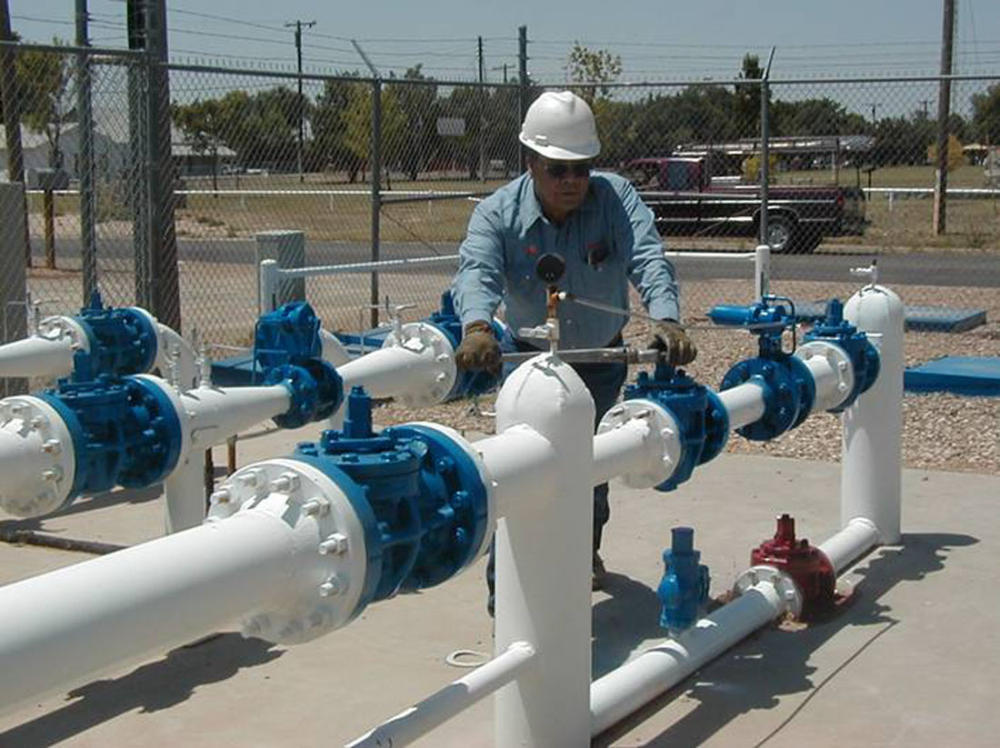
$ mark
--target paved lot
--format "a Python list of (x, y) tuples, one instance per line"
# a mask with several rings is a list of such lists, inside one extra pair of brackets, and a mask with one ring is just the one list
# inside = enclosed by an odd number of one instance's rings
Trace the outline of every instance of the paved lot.
[[(855, 586), (852, 599), (835, 619), (807, 628), (788, 624), (755, 634), (638, 716), (598, 739), (598, 745), (832, 746), (836, 745), (993, 746), (1000, 722), (995, 705), (995, 685), (1000, 677), (1000, 607), (991, 591), (1000, 559), (1000, 528), (995, 520), (1000, 488), (999, 476), (918, 471), (904, 472), (904, 545), (875, 553), (843, 580)], [(487, 650), (490, 645), (490, 623), (484, 612), (483, 562), (467, 574), (427, 592), (373, 605), (359, 621), (322, 639), (289, 649), (226, 632), (191, 646), (128, 664), (68, 694), (57, 694), (0, 717), (0, 746), (75, 746), (338, 746), (464, 673), (444, 660), (455, 649)], [(660, 637), (654, 589), (661, 573), (660, 554), (674, 524), (690, 524), (712, 574), (712, 595), (720, 595), (747, 564), (750, 548), (772, 533), (775, 513), (788, 510), (797, 517), (800, 534), (819, 542), (837, 530), (838, 464), (743, 455), (725, 455), (697, 471), (692, 481), (670, 495), (612, 486), (613, 510), (603, 552), (612, 576), (606, 592), (594, 593), (594, 676), (605, 673)], [(98, 498), (33, 526), (50, 533), (115, 543), (132, 543), (156, 537), (162, 528), (162, 505), (155, 491)], [(0, 544), (0, 584), (86, 559), (82, 554)], [(488, 699), (422, 740), (425, 746), (490, 746), (493, 706)], [(249, 440), (240, 446), (241, 463), (286, 452), (297, 440), (315, 435), (315, 428)]]

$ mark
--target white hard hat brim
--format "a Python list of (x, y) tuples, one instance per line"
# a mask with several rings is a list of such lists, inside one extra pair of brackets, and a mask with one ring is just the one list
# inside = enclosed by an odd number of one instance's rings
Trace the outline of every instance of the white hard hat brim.
[(567, 161), (586, 160), (594, 158), (600, 153), (601, 146), (599, 141), (594, 141), (572, 150), (552, 145), (539, 145), (527, 138), (522, 131), (519, 135), (519, 141), (524, 145), (544, 157), (552, 160)]

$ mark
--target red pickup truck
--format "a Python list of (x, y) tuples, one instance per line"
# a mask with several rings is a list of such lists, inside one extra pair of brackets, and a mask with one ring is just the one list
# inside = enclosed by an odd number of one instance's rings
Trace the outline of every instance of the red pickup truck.
[[(631, 180), (653, 212), (661, 235), (730, 236), (755, 236), (759, 231), (761, 203), (759, 186), (712, 177), (703, 157), (661, 157), (635, 159), (624, 164), (623, 175)], [(860, 187), (772, 185), (768, 191), (768, 241), (774, 252), (811, 253), (825, 236), (862, 235), (866, 227), (864, 194)]]

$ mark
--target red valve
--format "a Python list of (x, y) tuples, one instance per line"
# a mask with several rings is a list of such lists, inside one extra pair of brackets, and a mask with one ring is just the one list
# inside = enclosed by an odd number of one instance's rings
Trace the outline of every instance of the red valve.
[(807, 539), (795, 539), (795, 520), (788, 514), (782, 514), (777, 519), (777, 528), (773, 539), (765, 541), (751, 552), (751, 564), (773, 566), (792, 578), (804, 598), (801, 618), (807, 619), (818, 613), (827, 611), (834, 605), (836, 577), (832, 564), (823, 552), (808, 543)]

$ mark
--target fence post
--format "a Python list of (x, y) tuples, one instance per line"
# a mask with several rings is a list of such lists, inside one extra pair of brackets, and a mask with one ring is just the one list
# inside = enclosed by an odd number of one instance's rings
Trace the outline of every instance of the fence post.
[[(381, 79), (377, 76), (373, 81), (372, 105), (371, 174), (371, 196), (372, 200), (371, 231), (372, 244), (371, 262), (378, 262), (380, 258), (380, 221), (381, 199), (381, 140), (382, 136), (381, 119)], [(379, 325), (379, 276), (377, 270), (371, 272), (370, 305), (370, 323), (373, 328)]]
[[(81, 252), (82, 286), (82, 304), (87, 305), (98, 284), (95, 229), (96, 221), (96, 210), (93, 148), (94, 144), (91, 90), (91, 72), (89, 54), (81, 51), (77, 56), (77, 106), (79, 117), (79, 167)], [(76, 0), (76, 45), (81, 48), (89, 46), (87, 0)]]
[[(26, 265), (24, 247), (28, 244), (24, 224), (19, 218), (24, 214), (26, 198), (22, 183), (0, 183), (0, 313), (2, 317), (1, 342), (7, 342), (25, 337), (27, 329), (26, 284)], [(27, 392), (27, 380), (23, 379), (0, 380), (0, 394), (11, 395)]]
[(44, 231), (45, 253), (45, 267), (48, 269), (55, 269), (56, 265), (55, 250), (54, 225), (54, 196), (52, 188), (46, 187), (43, 191), (43, 215)]
[(176, 237), (174, 221), (174, 191), (176, 187), (176, 176), (172, 156), (170, 125), (169, 71), (167, 66), (166, 0), (150, 0), (146, 7), (147, 81), (147, 161), (149, 209), (149, 238), (153, 307), (151, 311), (166, 325), (180, 332), (181, 322)]
[(759, 223), (759, 244), (768, 244), (769, 170), (769, 74), (775, 50), (772, 46), (761, 82), (760, 93), (761, 161), (759, 171), (761, 205)]
[[(519, 40), (519, 51), (518, 55), (519, 61), (518, 112), (518, 127), (523, 122), (528, 106), (527, 55), (527, 26), (523, 25), (518, 28)], [(519, 144), (518, 148), (519, 158), (519, 173), (524, 173), (526, 166), (526, 156), (525, 147)]]

